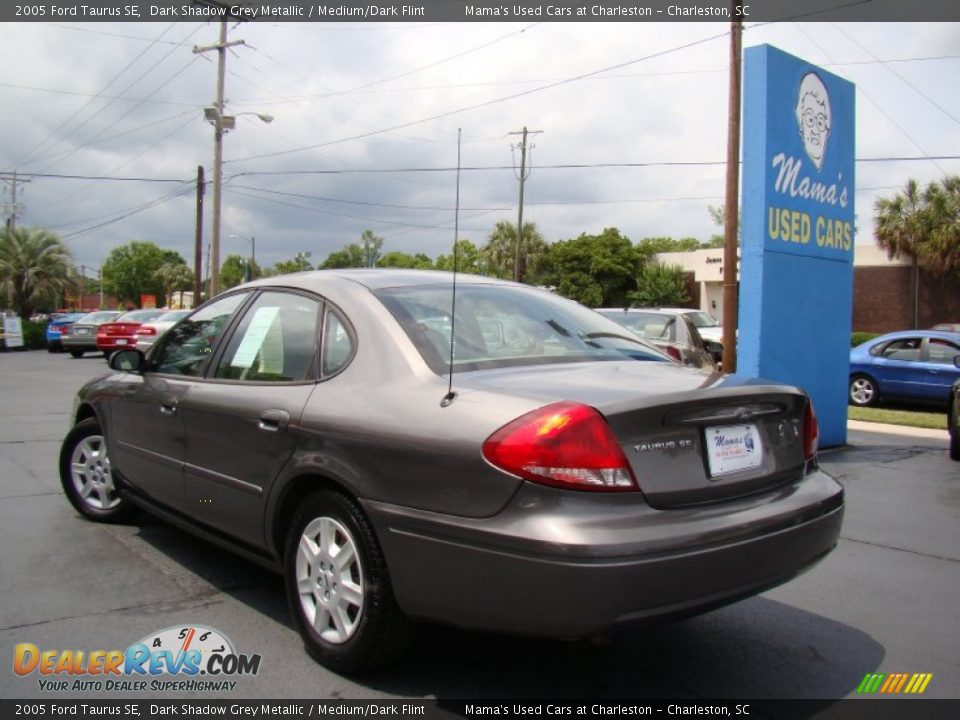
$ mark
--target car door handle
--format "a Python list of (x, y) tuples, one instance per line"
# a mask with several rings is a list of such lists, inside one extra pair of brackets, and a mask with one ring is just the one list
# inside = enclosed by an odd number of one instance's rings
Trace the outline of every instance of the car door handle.
[(171, 416), (175, 414), (177, 410), (177, 403), (174, 399), (173, 401), (162, 402), (159, 407), (160, 412), (164, 415)]
[(262, 430), (270, 432), (277, 432), (285, 429), (289, 422), (290, 416), (286, 411), (280, 410), (267, 410), (260, 414), (258, 427)]

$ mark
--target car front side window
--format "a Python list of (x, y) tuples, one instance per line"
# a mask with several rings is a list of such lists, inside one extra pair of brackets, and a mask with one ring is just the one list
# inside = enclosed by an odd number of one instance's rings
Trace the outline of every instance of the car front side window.
[(162, 346), (151, 356), (148, 370), (158, 373), (199, 377), (205, 373), (217, 341), (238, 309), (248, 297), (248, 293), (238, 293), (221, 298), (201, 308), (166, 333), (162, 339)]

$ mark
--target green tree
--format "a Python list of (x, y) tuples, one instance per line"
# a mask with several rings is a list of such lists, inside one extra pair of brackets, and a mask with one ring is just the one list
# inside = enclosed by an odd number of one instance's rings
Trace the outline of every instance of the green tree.
[[(461, 239), (456, 242), (457, 266), (457, 272), (481, 275), (487, 275), (486, 268), (480, 249), (468, 239)], [(436, 269), (453, 272), (454, 268), (454, 253), (447, 255), (442, 254), (437, 257), (434, 265)]]
[(422, 253), (418, 253), (414, 255), (400, 251), (392, 251), (380, 256), (376, 263), (376, 267), (385, 268), (424, 269), (433, 269), (433, 262), (429, 257)]
[(134, 240), (111, 251), (104, 263), (102, 271), (102, 279), (105, 292), (116, 296), (122, 305), (129, 303), (140, 307), (141, 295), (153, 295), (159, 298), (164, 296), (165, 290), (163, 283), (157, 276), (157, 271), (166, 263), (186, 265), (184, 259), (176, 252), (162, 249), (153, 242)]
[(670, 237), (653, 237), (641, 239), (636, 246), (637, 250), (644, 259), (648, 261), (658, 254), (670, 252), (688, 252), (700, 249), (702, 245), (699, 240), (691, 237), (678, 239)]
[(550, 251), (545, 263), (544, 282), (555, 287), (558, 293), (588, 306), (624, 307), (628, 302), (628, 294), (636, 289), (636, 276), (642, 264), (641, 255), (633, 246), (630, 240), (615, 228), (608, 228), (598, 235), (589, 235), (585, 233), (574, 239), (559, 241), (550, 246)]
[[(517, 228), (508, 221), (499, 221), (480, 252), (488, 274), (505, 279), (513, 279), (517, 260)], [(541, 280), (542, 270), (542, 261), (548, 250), (548, 245), (537, 229), (534, 222), (524, 223), (519, 250), (519, 281), (535, 284)]]
[(230, 253), (223, 261), (220, 271), (220, 284), (222, 291), (236, 286), (244, 282), (246, 270), (246, 264), (245, 260), (241, 255)]
[(683, 305), (690, 301), (682, 266), (669, 266), (658, 263), (649, 263), (641, 267), (637, 275), (637, 289), (627, 294), (630, 304), (641, 307), (652, 307)]
[(363, 258), (363, 267), (375, 267), (379, 258), (384, 239), (376, 235), (370, 230), (364, 230), (361, 236), (361, 242)]
[(358, 268), (364, 266), (364, 260), (363, 249), (355, 243), (352, 243), (339, 250), (330, 253), (324, 261), (319, 267), (323, 269)]
[(311, 253), (302, 251), (295, 254), (293, 259), (276, 263), (273, 267), (274, 274), (281, 275), (306, 271), (314, 269), (309, 260)]
[(0, 232), (0, 281), (4, 294), (3, 299), (11, 298), (16, 313), (28, 319), (38, 307), (55, 305), (58, 299), (73, 286), (71, 278), (72, 260), (69, 250), (60, 238), (55, 234), (43, 229), (22, 227), (13, 229), (8, 228)]

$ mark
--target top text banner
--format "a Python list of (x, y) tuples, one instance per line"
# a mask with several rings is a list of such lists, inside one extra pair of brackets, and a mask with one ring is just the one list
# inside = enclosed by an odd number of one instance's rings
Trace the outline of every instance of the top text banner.
[(744, 23), (788, 21), (960, 21), (960, 2), (952, 0), (808, 0), (802, 3), (790, 3), (771, 0), (716, 2), (697, 0), (631, 2), (627, 0), (523, 0), (516, 2), (445, 0), (405, 0), (401, 2), (326, 2), (322, 0), (266, 0), (242, 2), (214, 2), (210, 0), (44, 0), (27, 1), (0, 5), (0, 21), (140, 22), (201, 21), (227, 19), (250, 21), (361, 22), (539, 21), (622, 21), (627, 22), (730, 21), (739, 17)]

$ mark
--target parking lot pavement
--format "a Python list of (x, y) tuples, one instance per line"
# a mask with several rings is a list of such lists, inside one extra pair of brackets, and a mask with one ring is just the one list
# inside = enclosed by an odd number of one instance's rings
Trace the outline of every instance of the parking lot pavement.
[[(569, 643), (510, 638), (442, 628), (424, 628), (411, 654), (399, 664), (358, 678), (342, 678), (308, 660), (289, 619), (279, 578), (147, 516), (130, 525), (97, 525), (81, 520), (62, 496), (56, 469), (60, 439), (66, 433), (73, 392), (87, 379), (106, 371), (104, 359), (27, 352), (0, 354), (0, 588), (0, 698), (58, 697), (41, 689), (36, 674), (21, 679), (10, 670), (15, 644), (29, 642), (43, 649), (122, 649), (160, 629), (198, 624), (220, 629), (240, 651), (263, 656), (257, 676), (239, 678), (232, 693), (174, 692), (163, 697), (368, 698), (534, 698), (538, 697), (699, 698), (838, 698), (854, 696), (866, 672), (933, 672), (925, 697), (960, 697), (960, 627), (955, 617), (960, 598), (960, 466), (947, 460), (947, 439), (851, 430), (848, 447), (823, 452), (821, 463), (845, 485), (848, 509), (840, 546), (818, 566), (782, 587), (704, 616), (650, 630), (625, 632), (592, 642)], [(155, 697), (157, 693), (111, 692), (108, 697)], [(103, 697), (105, 693), (70, 691), (59, 697)]]

